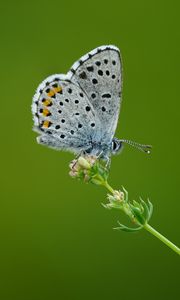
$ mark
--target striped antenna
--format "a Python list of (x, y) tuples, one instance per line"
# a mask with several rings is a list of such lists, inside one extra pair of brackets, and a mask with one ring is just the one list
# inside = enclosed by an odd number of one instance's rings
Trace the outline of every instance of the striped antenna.
[(134, 142), (135, 141), (121, 139), (120, 142), (122, 142), (130, 145), (138, 149), (139, 150), (148, 154), (150, 154), (152, 147), (151, 145), (147, 145), (141, 144)]

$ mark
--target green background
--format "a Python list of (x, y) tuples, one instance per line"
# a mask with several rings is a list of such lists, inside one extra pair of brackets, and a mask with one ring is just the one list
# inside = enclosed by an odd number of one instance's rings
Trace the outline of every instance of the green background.
[(124, 73), (123, 103), (116, 136), (134, 140), (143, 143), (152, 143), (154, 152), (149, 156), (127, 146), (120, 156), (113, 157), (110, 178), (110, 182), (116, 189), (124, 185), (129, 192), (131, 199), (138, 199), (139, 195), (145, 198), (149, 197), (153, 203), (155, 208), (151, 223), (154, 227), (175, 243), (179, 243), (178, 225), (180, 203), (179, 182), (179, 120), (180, 34), (179, 1), (124, 1), (59, 1), (1, 1), (0, 7), (1, 95), (1, 196), (0, 219), (1, 242), (0, 253), (1, 263), (0, 296), (1, 300), (83, 299), (176, 299), (178, 291), (179, 256), (148, 233), (143, 231), (136, 234), (129, 234), (112, 230), (119, 220), (127, 224), (126, 217), (104, 209), (100, 202), (106, 202), (106, 191), (99, 187), (85, 184), (69, 178), (68, 164), (73, 158), (73, 154), (54, 151), (36, 144), (36, 134), (32, 131), (31, 100), (37, 85), (49, 75), (56, 73), (66, 73), (71, 65), (82, 55), (96, 47), (105, 44), (115, 44), (121, 49), (123, 61)]

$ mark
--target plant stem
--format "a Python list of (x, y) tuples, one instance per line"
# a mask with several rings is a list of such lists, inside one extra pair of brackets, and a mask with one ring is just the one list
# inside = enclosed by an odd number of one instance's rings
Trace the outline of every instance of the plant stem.
[(113, 194), (114, 194), (114, 189), (109, 185), (107, 181), (106, 180), (103, 184), (107, 189), (109, 191)]
[[(145, 229), (153, 235), (160, 240), (175, 252), (180, 255), (180, 248), (179, 248), (165, 237), (161, 234), (148, 224), (147, 223), (142, 227)], [(113, 194), (114, 194), (114, 190), (109, 184), (106, 180), (104, 183), (103, 181), (103, 184), (107, 189), (109, 191)]]
[(175, 245), (171, 242), (165, 237), (161, 234), (148, 224), (146, 224), (142, 227), (152, 234), (157, 238), (160, 240), (170, 248), (178, 254), (180, 255), (180, 249)]

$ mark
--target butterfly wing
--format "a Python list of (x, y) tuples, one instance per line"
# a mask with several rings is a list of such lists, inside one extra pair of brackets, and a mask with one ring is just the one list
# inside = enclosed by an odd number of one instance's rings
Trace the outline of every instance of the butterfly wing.
[(38, 142), (54, 148), (68, 150), (75, 153), (78, 153), (88, 148), (96, 133), (98, 126), (98, 117), (96, 117), (93, 106), (89, 101), (86, 95), (79, 86), (69, 80), (68, 75), (52, 75), (43, 81), (38, 88), (33, 100), (32, 110), (34, 118), (34, 130), (41, 134), (38, 138)]
[(120, 107), (121, 100), (122, 78), (122, 65), (120, 56), (120, 52), (118, 48), (114, 46), (103, 46), (95, 49), (79, 59), (71, 68), (68, 74), (69, 79), (73, 82), (79, 85), (86, 94), (90, 102), (93, 106), (95, 111), (100, 119), (101, 125), (102, 136), (101, 138), (104, 143), (109, 143), (114, 135), (117, 125)]

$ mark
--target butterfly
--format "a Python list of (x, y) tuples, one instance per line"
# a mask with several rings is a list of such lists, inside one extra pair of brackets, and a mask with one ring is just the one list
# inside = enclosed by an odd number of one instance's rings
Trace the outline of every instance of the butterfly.
[(37, 138), (38, 143), (55, 149), (69, 151), (78, 154), (84, 153), (88, 155), (97, 156), (107, 160), (111, 155), (120, 152), (123, 144), (127, 143), (145, 152), (149, 153), (150, 145), (143, 145), (127, 140), (115, 138), (114, 136), (118, 121), (121, 103), (122, 85), (122, 63), (120, 51), (116, 46), (109, 45), (98, 47), (83, 56), (73, 64), (67, 74), (58, 74), (52, 75), (45, 79), (39, 86), (33, 98), (32, 110), (34, 122), (34, 130), (40, 134)]

